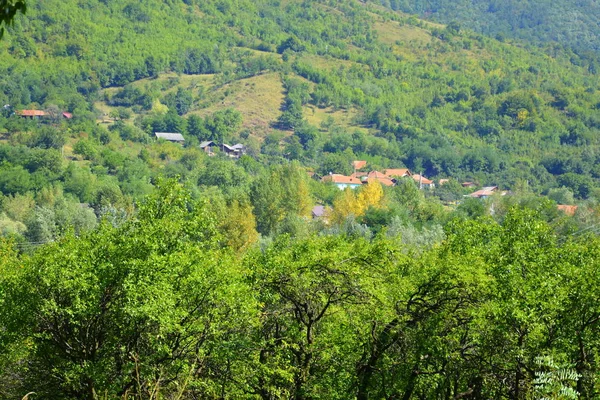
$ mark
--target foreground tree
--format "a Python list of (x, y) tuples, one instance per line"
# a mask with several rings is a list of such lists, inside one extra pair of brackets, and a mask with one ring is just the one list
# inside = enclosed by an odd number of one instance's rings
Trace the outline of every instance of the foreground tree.
[(101, 395), (112, 397), (130, 395), (142, 398), (153, 398), (157, 392), (204, 397), (215, 397), (232, 383), (233, 375), (239, 376), (233, 357), (242, 356), (236, 336), (247, 326), (253, 303), (244, 285), (237, 281), (241, 274), (229, 253), (221, 250), (215, 222), (202, 205), (192, 202), (188, 194), (175, 182), (167, 182), (140, 207), (138, 215), (119, 228), (105, 224), (94, 232), (78, 238), (72, 235), (42, 249), (6, 284), (1, 315), (3, 324), (10, 320), (13, 337), (3, 337), (5, 343), (17, 341), (30, 344), (25, 359), (30, 367), (22, 382), (23, 389), (32, 390), (45, 398), (77, 398), (94, 399)]

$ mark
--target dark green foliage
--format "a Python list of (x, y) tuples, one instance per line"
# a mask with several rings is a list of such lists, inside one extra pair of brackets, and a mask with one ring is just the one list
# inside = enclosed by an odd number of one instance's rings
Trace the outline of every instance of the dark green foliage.
[[(476, 31), (493, 36), (500, 40), (509, 37), (538, 42), (556, 42), (564, 46), (573, 47), (581, 53), (587, 50), (599, 50), (597, 29), (600, 10), (595, 2), (528, 1), (479, 1), (475, 3), (464, 0), (446, 2), (439, 0), (424, 2), (413, 0), (402, 1), (390, 0), (381, 0), (381, 4), (397, 10), (401, 10), (412, 14), (425, 15), (441, 22), (450, 23), (449, 27), (453, 26), (457, 20), (465, 26)], [(453, 33), (459, 30), (452, 29)]]
[(7, 25), (12, 23), (13, 19), (18, 11), (25, 13), (27, 9), (25, 1), (19, 0), (16, 1), (12, 0), (2, 0), (0, 3), (0, 40), (4, 33), (4, 28), (3, 24)]

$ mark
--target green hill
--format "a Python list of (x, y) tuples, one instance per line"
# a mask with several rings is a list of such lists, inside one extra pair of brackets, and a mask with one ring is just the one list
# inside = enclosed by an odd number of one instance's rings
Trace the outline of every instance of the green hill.
[[(600, 126), (598, 80), (589, 64), (575, 65), (570, 54), (554, 49), (554, 53), (502, 43), (452, 26), (444, 27), (358, 1), (167, 1), (122, 2), (106, 0), (66, 1), (30, 1), (27, 17), (20, 16), (0, 44), (0, 104), (10, 104), (14, 109), (50, 107), (74, 113), (67, 140), (74, 147), (80, 131), (91, 135), (100, 150), (104, 146), (92, 132), (97, 121), (113, 125), (115, 115), (123, 121), (111, 128), (120, 135), (114, 140), (134, 141), (141, 148), (155, 130), (176, 130), (195, 140), (218, 139), (247, 142), (267, 163), (291, 157), (324, 173), (333, 164), (363, 158), (380, 167), (405, 166), (429, 176), (472, 179), (509, 188), (526, 181), (538, 193), (556, 186), (569, 186), (581, 199), (591, 196), (598, 183), (599, 130)], [(4, 140), (14, 140), (21, 127), (7, 111), (0, 124), (9, 133)]]

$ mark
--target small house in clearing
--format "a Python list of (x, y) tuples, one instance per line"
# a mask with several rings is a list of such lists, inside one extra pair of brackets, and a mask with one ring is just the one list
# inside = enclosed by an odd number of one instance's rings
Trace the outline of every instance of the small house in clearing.
[(331, 174), (321, 178), (322, 182), (331, 182), (337, 187), (341, 190), (348, 188), (354, 189), (361, 186), (362, 182), (358, 179), (353, 177), (337, 174)]
[(175, 143), (183, 144), (185, 141), (184, 136), (179, 133), (171, 133), (159, 132), (155, 132), (155, 136), (159, 139), (162, 139)]

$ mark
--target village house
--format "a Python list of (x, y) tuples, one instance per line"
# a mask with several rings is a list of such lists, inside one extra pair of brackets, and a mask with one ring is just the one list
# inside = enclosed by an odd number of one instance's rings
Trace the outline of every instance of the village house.
[(200, 149), (210, 156), (212, 156), (214, 155), (213, 150), (213, 146), (215, 146), (214, 142), (212, 141), (205, 141), (200, 143)]
[(403, 168), (405, 169), (387, 169), (383, 171), (385, 175), (386, 175), (391, 178), (397, 178), (410, 177), (413, 175), (409, 169)]
[(175, 143), (183, 144), (185, 141), (184, 136), (179, 133), (171, 133), (159, 132), (155, 132), (155, 137), (156, 135), (157, 139), (162, 139)]
[(214, 156), (214, 149), (217, 148), (225, 154), (230, 157), (234, 158), (238, 158), (245, 154), (245, 146), (239, 143), (235, 145), (231, 146), (227, 144), (223, 144), (219, 145), (212, 141), (205, 141), (200, 144), (200, 149), (210, 156)]
[(352, 167), (353, 165), (354, 172), (356, 172), (361, 169), (366, 167), (367, 163), (367, 161), (357, 160), (352, 162)]
[(381, 172), (377, 171), (370, 171), (366, 177), (361, 179), (363, 182), (370, 183), (376, 181), (377, 181), (383, 186), (393, 186), (395, 185), (395, 181), (393, 180), (387, 175)]
[(499, 187), (495, 186), (490, 186), (488, 187), (484, 187), (481, 189), (469, 195), (470, 197), (475, 198), (485, 199), (490, 197), (496, 193)]
[(228, 156), (234, 158), (238, 158), (245, 153), (245, 149), (243, 145), (238, 143), (238, 144), (231, 146), (227, 144), (223, 144), (219, 146), (220, 150)]
[(428, 179), (423, 176), (419, 174), (414, 174), (412, 177), (414, 181), (418, 184), (420, 189), (431, 189), (435, 188), (435, 184), (432, 180)]
[(338, 174), (331, 174), (326, 176), (321, 179), (322, 182), (332, 182), (338, 189), (343, 190), (347, 188), (355, 189), (359, 187), (363, 184), (359, 179), (349, 176), (342, 175)]
[(21, 116), (19, 117), (34, 119), (38, 119), (47, 115), (45, 111), (39, 110), (22, 110), (16, 112), (16, 115)]

